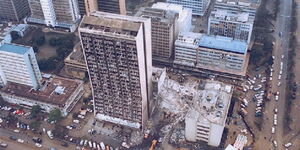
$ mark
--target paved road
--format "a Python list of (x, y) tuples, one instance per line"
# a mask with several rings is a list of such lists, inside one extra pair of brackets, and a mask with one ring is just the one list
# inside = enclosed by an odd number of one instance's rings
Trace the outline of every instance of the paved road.
[[(2, 128), (0, 128), (0, 140), (6, 142), (4, 143), (8, 143), (8, 150), (22, 150), (42, 149), (46, 149), (48, 150), (51, 146), (60, 150), (64, 150), (75, 149), (75, 146), (70, 144), (68, 148), (60, 146), (60, 142), (59, 142), (55, 140), (51, 140), (46, 136), (48, 135), (43, 135), (42, 139), (43, 141), (42, 145), (44, 146), (42, 148), (38, 148), (34, 146), (34, 142), (32, 140), (32, 136), (27, 135), (21, 132), (20, 133), (16, 133), (10, 130)], [(24, 140), (26, 142), (22, 143), (19, 143), (15, 141), (10, 140), (9, 137), (11, 136), (16, 136), (16, 137)], [(23, 147), (20, 149), (19, 148), (19, 147)]]

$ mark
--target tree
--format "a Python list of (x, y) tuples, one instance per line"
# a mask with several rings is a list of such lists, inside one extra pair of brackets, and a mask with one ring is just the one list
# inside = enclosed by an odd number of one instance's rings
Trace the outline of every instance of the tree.
[(56, 121), (56, 122), (61, 120), (62, 118), (62, 114), (60, 110), (56, 108), (52, 110), (51, 110), (49, 114), (49, 121), (48, 119), (49, 122)]
[(45, 44), (45, 36), (43, 35), (41, 36), (40, 36), (36, 38), (33, 39), (34, 43), (35, 44), (39, 46), (41, 46)]
[(13, 41), (19, 38), (20, 38), (20, 37), (17, 31), (12, 31), (10, 32), (11, 36), (11, 37)]
[(64, 136), (68, 134), (68, 130), (64, 127), (63, 126), (55, 125), (55, 127), (53, 131), (53, 136), (60, 139), (64, 139)]
[(49, 59), (45, 60), (46, 59), (38, 61), (38, 63), (40, 70), (45, 71), (54, 70), (56, 68), (55, 61), (56, 57), (50, 57)]
[(33, 129), (38, 130), (40, 127), (41, 123), (38, 121), (32, 121), (32, 123), (31, 121), (29, 125), (31, 129)]
[(41, 111), (41, 107), (39, 105), (36, 105), (32, 106), (31, 112), (31, 116), (34, 118), (36, 118), (36, 117)]

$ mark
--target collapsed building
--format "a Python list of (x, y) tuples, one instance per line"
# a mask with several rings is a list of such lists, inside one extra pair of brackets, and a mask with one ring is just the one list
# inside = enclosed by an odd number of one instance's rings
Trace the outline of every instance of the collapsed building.
[[(185, 76), (181, 83), (168, 76), (164, 78), (163, 84), (161, 86), (158, 96), (160, 100), (160, 106), (164, 111), (176, 114), (175, 124), (177, 121), (185, 120), (185, 137), (186, 141), (195, 142), (202, 141), (206, 142), (211, 146), (219, 146), (222, 136), (225, 125), (233, 91), (233, 86), (216, 81), (210, 80), (200, 80), (189, 76)], [(172, 127), (174, 127), (174, 123), (172, 123)], [(152, 72), (155, 72), (154, 68)]]

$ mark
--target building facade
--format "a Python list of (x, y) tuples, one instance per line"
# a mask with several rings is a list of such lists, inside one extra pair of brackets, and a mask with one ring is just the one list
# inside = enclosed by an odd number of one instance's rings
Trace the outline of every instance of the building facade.
[(31, 15), (27, 20), (28, 22), (41, 24), (45, 24), (46, 26), (53, 27), (57, 27), (66, 28), (73, 32), (76, 30), (77, 24), (80, 18), (79, 10), (78, 5), (78, 1), (76, 0), (29, 0), (29, 3), (31, 11)]
[(28, 2), (27, 0), (0, 0), (0, 20), (11, 21), (15, 21), (19, 22), (20, 21), (26, 17), (30, 15), (30, 11), (29, 7)]
[(174, 64), (177, 65), (187, 66), (183, 68), (190, 69), (200, 69), (209, 70), (215, 72), (230, 74), (241, 76), (245, 76), (248, 64), (247, 49), (248, 46), (246, 42), (244, 42), (230, 38), (217, 36), (210, 36), (198, 33), (193, 33), (189, 33), (183, 34), (179, 36), (175, 43), (175, 57)]
[(176, 4), (181, 5), (186, 8), (188, 8), (192, 9), (192, 14), (195, 15), (200, 16), (204, 16), (210, 4), (210, 0), (167, 0), (168, 3)]
[(98, 11), (112, 13), (117, 14), (126, 15), (126, 5), (125, 0), (78, 0), (80, 1), (84, 1), (85, 5), (85, 11), (87, 15), (88, 15), (94, 11)]
[(228, 10), (227, 10), (218, 9), (211, 12), (208, 23), (208, 34), (211, 35), (216, 35), (228, 37), (236, 39), (245, 41), (250, 44), (253, 27), (255, 17), (251, 16), (250, 13), (243, 12), (239, 13), (233, 13)]
[(142, 8), (137, 12), (136, 16), (146, 18), (151, 18), (151, 25), (152, 47), (152, 55), (153, 61), (164, 62), (169, 62), (172, 54), (173, 54), (173, 48), (175, 37), (176, 37), (175, 32), (175, 22), (178, 18), (178, 14), (174, 13), (176, 12), (161, 9), (151, 8)]
[(30, 86), (35, 89), (38, 89), (40, 85), (42, 79), (41, 75), (35, 55), (33, 50), (32, 47), (23, 46), (19, 45), (5, 43), (5, 44), (1, 45), (0, 48), (0, 63), (2, 70), (3, 73), (5, 77), (5, 78), (1, 80), (7, 80), (4, 83), (8, 81), (11, 82), (25, 85)]
[(220, 9), (227, 10), (232, 13), (237, 13), (241, 12), (244, 13), (248, 13), (251, 15), (249, 16), (255, 17), (257, 8), (259, 7), (261, 1), (259, 0), (216, 0), (214, 7), (214, 10)]
[(151, 50), (151, 23), (150, 19), (118, 15), (109, 13), (97, 12), (93, 12), (88, 16), (84, 17), (79, 28), (80, 38), (86, 61), (89, 75), (91, 83), (94, 102), (94, 112), (97, 120), (108, 122), (137, 129), (143, 128), (148, 118), (148, 99), (150, 94), (151, 80), (151, 69), (152, 65)]

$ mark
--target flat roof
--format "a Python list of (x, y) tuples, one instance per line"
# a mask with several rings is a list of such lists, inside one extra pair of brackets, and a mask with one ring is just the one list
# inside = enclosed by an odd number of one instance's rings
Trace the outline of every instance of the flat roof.
[(13, 53), (19, 54), (23, 55), (24, 54), (28, 51), (29, 51), (30, 47), (26, 46), (13, 44), (9, 43), (4, 43), (4, 44), (0, 46), (0, 51), (3, 51)]
[(152, 21), (168, 23), (169, 24), (174, 24), (174, 21), (176, 17), (176, 12), (170, 10), (166, 10), (157, 8), (153, 8), (143, 7), (139, 9), (139, 10), (136, 14), (136, 16), (148, 18), (151, 18), (152, 20)]
[(222, 50), (230, 52), (240, 53), (245, 54), (247, 51), (248, 45), (245, 41), (237, 40), (234, 39), (229, 37), (218, 36), (208, 35), (200, 33), (199, 33), (187, 32), (189, 33), (184, 33), (179, 35), (178, 38), (175, 43), (177, 45), (180, 43), (184, 44), (197, 45), (201, 47), (203, 47), (215, 49)]
[(223, 9), (217, 9), (213, 11), (212, 10), (210, 17), (210, 19), (217, 19), (227, 21), (231, 21), (245, 23), (252, 23), (253, 25), (254, 21), (254, 17), (248, 12), (242, 12), (234, 13), (229, 10)]
[(93, 25), (98, 26), (107, 27), (115, 29), (125, 30), (130, 31), (138, 31), (141, 25), (141, 23), (130, 21), (122, 19), (114, 18), (110, 18), (103, 16), (92, 16), (92, 14), (89, 16), (84, 16), (83, 21), (82, 19), (81, 27), (85, 27), (87, 25)]
[[(38, 101), (54, 105), (61, 107), (64, 107), (65, 104), (68, 99), (82, 83), (81, 81), (77, 80), (69, 79), (56, 76), (52, 75), (50, 79), (43, 78), (42, 81), (43, 84), (40, 90), (36, 90), (32, 89), (32, 87), (20, 84), (9, 82), (7, 84), (4, 88), (0, 89), (1, 92), (15, 96), (25, 98), (36, 101)], [(64, 87), (64, 90), (62, 94), (55, 93), (55, 89), (58, 87)]]
[(239, 40), (235, 40), (232, 38), (220, 36), (211, 36), (205, 35), (200, 39), (199, 46), (211, 48), (218, 49), (226, 51), (239, 53), (243, 53), (243, 54), (247, 52), (247, 47), (248, 47), (247, 43)]

